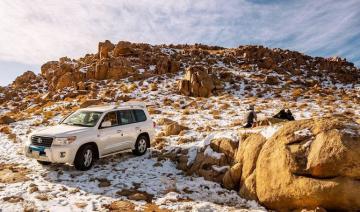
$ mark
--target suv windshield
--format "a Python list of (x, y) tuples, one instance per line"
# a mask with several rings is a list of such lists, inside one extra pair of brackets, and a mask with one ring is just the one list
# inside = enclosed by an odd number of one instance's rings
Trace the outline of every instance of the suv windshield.
[(100, 118), (102, 113), (103, 112), (84, 111), (78, 111), (72, 114), (63, 121), (62, 124), (78, 126), (89, 127), (94, 127)]

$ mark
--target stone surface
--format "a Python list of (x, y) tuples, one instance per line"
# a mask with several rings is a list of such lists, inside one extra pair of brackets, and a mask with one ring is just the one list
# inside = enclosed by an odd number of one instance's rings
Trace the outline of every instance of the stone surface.
[[(257, 162), (256, 173), (256, 192), (260, 202), (269, 208), (273, 209), (282, 210), (313, 207), (321, 206), (327, 209), (339, 210), (343, 209), (348, 210), (360, 210), (360, 182), (357, 180), (360, 176), (360, 132), (359, 125), (354, 123), (349, 120), (343, 120), (339, 118), (329, 118), (318, 120), (306, 120), (291, 122), (286, 124), (271, 138), (265, 143), (261, 151)], [(310, 135), (302, 134), (298, 132), (307, 132)]]
[(158, 61), (156, 67), (156, 74), (161, 74), (174, 73), (178, 72), (180, 68), (180, 64), (178, 62), (171, 59), (167, 57), (161, 57)]
[(232, 164), (234, 160), (234, 157), (235, 153), (237, 150), (239, 142), (238, 141), (234, 141), (230, 139), (226, 138), (217, 138), (219, 139), (214, 139), (210, 142), (210, 146), (212, 150), (219, 153), (223, 153), (226, 157), (228, 164)]
[(98, 46), (98, 52), (100, 59), (107, 58), (109, 57), (109, 52), (114, 49), (115, 46), (108, 40), (104, 41), (106, 42), (100, 42)]
[(17, 166), (16, 164), (0, 164), (0, 183), (14, 183), (26, 181), (28, 180), (28, 177), (26, 176), (29, 172), (29, 170), (25, 168)]
[(10, 124), (14, 122), (16, 121), (12, 118), (6, 115), (0, 115), (0, 124)]
[(184, 77), (185, 78), (180, 81), (178, 89), (180, 93), (187, 96), (202, 97), (208, 97), (212, 95), (212, 92), (215, 88), (214, 80), (213, 78), (204, 67), (200, 66), (193, 66), (187, 69)]
[(165, 132), (164, 130), (165, 136), (175, 135), (177, 135), (183, 130), (189, 129), (186, 127), (181, 125), (176, 122), (173, 122), (165, 126)]
[(36, 80), (37, 76), (31, 71), (27, 71), (25, 72), (21, 75), (17, 77), (13, 83), (13, 86), (16, 88), (24, 88), (30, 84), (32, 82), (30, 81)]

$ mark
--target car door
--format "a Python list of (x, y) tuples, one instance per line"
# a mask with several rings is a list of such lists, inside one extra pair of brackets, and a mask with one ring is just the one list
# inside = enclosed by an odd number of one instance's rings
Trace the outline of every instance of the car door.
[(150, 131), (148, 129), (149, 124), (146, 122), (148, 121), (146, 115), (144, 111), (140, 109), (136, 109), (132, 110), (136, 121), (134, 125), (134, 129), (136, 132), (138, 136), (141, 133)]
[[(99, 131), (99, 139), (100, 145), (102, 148), (101, 154), (104, 155), (113, 153), (118, 151), (122, 149), (121, 147), (123, 136), (122, 138), (122, 133), (121, 128), (119, 124), (118, 117), (118, 113), (115, 111), (111, 111), (106, 114), (100, 124)], [(109, 121), (111, 122), (111, 126), (105, 127), (101, 126), (103, 122), (108, 121)]]
[(131, 110), (119, 110), (118, 112), (120, 120), (120, 124), (123, 136), (124, 145), (126, 149), (133, 149), (137, 138), (137, 133), (135, 127), (136, 129), (135, 122), (135, 118)]

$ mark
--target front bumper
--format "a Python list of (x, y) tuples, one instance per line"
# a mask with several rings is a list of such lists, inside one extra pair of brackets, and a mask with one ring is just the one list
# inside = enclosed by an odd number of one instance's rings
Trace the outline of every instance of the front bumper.
[(37, 160), (42, 161), (46, 161), (54, 163), (64, 163), (73, 164), (74, 159), (75, 155), (74, 150), (75, 149), (70, 146), (55, 146), (47, 147), (35, 146), (30, 144), (26, 144), (24, 148), (24, 152), (27, 157), (36, 159)]

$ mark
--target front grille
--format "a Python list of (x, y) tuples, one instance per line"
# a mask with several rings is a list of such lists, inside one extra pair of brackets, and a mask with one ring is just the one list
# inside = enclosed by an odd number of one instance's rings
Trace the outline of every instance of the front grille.
[(53, 138), (51, 137), (36, 136), (32, 136), (31, 139), (32, 146), (33, 145), (38, 146), (51, 147), (53, 140)]

